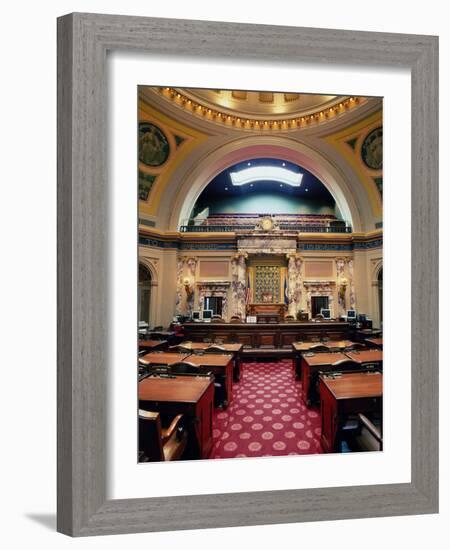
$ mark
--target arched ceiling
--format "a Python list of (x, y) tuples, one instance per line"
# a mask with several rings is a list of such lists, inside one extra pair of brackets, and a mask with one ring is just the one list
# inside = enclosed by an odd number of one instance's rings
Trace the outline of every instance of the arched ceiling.
[[(157, 163), (139, 159), (139, 216), (164, 230), (176, 231), (182, 219), (188, 218), (200, 193), (219, 173), (236, 163), (253, 158), (270, 157), (295, 163), (308, 170), (327, 187), (344, 219), (351, 222), (355, 231), (369, 231), (380, 225), (382, 213), (381, 191), (382, 181), (382, 167), (369, 168), (363, 157), (364, 147), (369, 137), (382, 129), (382, 102), (380, 98), (360, 97), (304, 96), (304, 102), (293, 97), (292, 102), (312, 109), (327, 105), (335, 105), (299, 119), (286, 116), (281, 119), (271, 118), (242, 120), (238, 123), (232, 117), (240, 118), (217, 111), (211, 102), (209, 108), (205, 98), (199, 108), (200, 95), (195, 99), (191, 92), (207, 94), (212, 97), (222, 95), (212, 90), (194, 90), (140, 86), (139, 91), (139, 128), (150, 126), (159, 136), (159, 142), (166, 145), (165, 155)], [(250, 92), (239, 101), (250, 104), (249, 95), (259, 92)], [(255, 105), (263, 103), (259, 96), (251, 98)], [(278, 101), (288, 103), (285, 96)]]

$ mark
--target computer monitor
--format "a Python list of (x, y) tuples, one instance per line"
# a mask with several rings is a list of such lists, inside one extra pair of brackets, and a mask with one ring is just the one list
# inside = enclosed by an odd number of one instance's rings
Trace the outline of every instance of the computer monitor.
[(331, 319), (331, 309), (321, 308), (320, 312), (324, 319)]
[(199, 311), (193, 311), (192, 314), (192, 320), (197, 321), (201, 320), (201, 312)]
[(203, 309), (203, 321), (210, 321), (212, 318), (213, 314), (213, 310), (209, 309), (205, 309), (204, 311)]
[(347, 310), (347, 320), (350, 321), (356, 320), (356, 310), (350, 309), (352, 310)]

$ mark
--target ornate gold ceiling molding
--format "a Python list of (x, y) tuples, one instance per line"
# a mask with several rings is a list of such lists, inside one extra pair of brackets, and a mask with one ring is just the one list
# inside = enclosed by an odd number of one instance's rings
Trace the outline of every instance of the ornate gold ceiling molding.
[(282, 119), (272, 117), (258, 118), (254, 116), (239, 116), (215, 109), (192, 99), (174, 88), (162, 87), (157, 89), (164, 98), (179, 107), (201, 119), (228, 127), (251, 132), (258, 131), (263, 132), (296, 130), (313, 127), (341, 117), (347, 113), (367, 103), (368, 98), (356, 96), (340, 98), (335, 105), (306, 114), (302, 116), (286, 114)]

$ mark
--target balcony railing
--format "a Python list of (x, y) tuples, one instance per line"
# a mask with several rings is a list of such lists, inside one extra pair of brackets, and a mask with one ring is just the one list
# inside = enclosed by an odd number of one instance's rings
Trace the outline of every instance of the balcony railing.
[(328, 226), (322, 225), (311, 225), (289, 224), (280, 224), (279, 226), (281, 230), (288, 230), (305, 233), (351, 233), (352, 231), (351, 226), (341, 225), (332, 225)]
[(180, 228), (180, 232), (233, 232), (237, 230), (251, 230), (255, 229), (255, 225), (193, 225), (181, 225)]
[[(351, 233), (352, 229), (351, 226), (345, 225), (332, 225), (328, 226), (324, 225), (311, 225), (289, 224), (280, 224), (279, 227), (281, 231), (293, 231), (303, 233)], [(185, 233), (197, 233), (220, 232), (229, 232), (255, 230), (255, 225), (180, 225), (180, 232)]]

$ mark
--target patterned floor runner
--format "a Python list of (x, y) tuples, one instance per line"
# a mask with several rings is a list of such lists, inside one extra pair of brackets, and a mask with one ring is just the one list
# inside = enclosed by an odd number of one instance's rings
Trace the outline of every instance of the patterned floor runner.
[(292, 360), (258, 363), (246, 363), (241, 368), (241, 381), (233, 386), (233, 401), (226, 411), (216, 410), (213, 423), (214, 446), (211, 458), (227, 458), (294, 455), (321, 453), (320, 438), (320, 416), (317, 409), (308, 409), (301, 398), (301, 383), (295, 380)]

